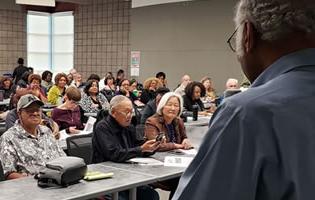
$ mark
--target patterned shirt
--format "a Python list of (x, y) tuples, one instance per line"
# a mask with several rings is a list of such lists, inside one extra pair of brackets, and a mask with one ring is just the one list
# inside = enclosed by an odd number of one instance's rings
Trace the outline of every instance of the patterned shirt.
[(0, 139), (0, 159), (2, 163), (5, 176), (6, 176), (12, 172), (26, 173), (31, 174), (36, 174), (41, 167), (45, 166), (46, 162), (62, 156), (67, 156), (63, 151), (58, 145), (52, 134), (51, 130), (45, 126), (39, 125), (37, 129), (38, 133), (37, 137), (34, 136), (25, 131), (25, 130), (20, 124), (18, 120), (17, 123), (3, 134)]
[[(99, 104), (93, 102), (92, 98), (84, 93), (83, 94), (80, 103), (81, 108), (87, 113), (96, 113), (100, 110), (102, 109), (107, 110), (109, 109), (109, 104), (106, 98), (103, 94), (99, 93), (97, 94), (96, 98), (99, 103)], [(101, 105), (101, 109), (100, 107)]]

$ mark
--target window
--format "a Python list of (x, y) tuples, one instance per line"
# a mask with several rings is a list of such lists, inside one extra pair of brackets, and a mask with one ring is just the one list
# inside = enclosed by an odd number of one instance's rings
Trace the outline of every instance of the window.
[(73, 66), (73, 62), (74, 20), (72, 12), (67, 12), (50, 14), (50, 13), (37, 12), (29, 11), (27, 17), (27, 48), (28, 66), (32, 67), (38, 72), (40, 72), (48, 69), (54, 72), (60, 72), (69, 71)]

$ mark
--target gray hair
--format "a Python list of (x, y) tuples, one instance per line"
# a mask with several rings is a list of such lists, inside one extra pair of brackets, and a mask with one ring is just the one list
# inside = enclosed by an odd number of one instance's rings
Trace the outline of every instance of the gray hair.
[(117, 107), (120, 103), (127, 101), (131, 103), (132, 104), (131, 100), (127, 97), (122, 95), (119, 95), (115, 96), (111, 99), (110, 104), (109, 113), (112, 114), (112, 112), (113, 108)]
[(240, 0), (237, 6), (235, 19), (236, 26), (238, 26), (246, 20), (250, 21), (261, 35), (262, 40), (270, 41), (274, 41), (279, 39), (293, 32), (311, 33), (315, 32), (315, 0)]
[(159, 103), (157, 107), (157, 111), (156, 112), (160, 115), (162, 115), (162, 111), (164, 107), (169, 100), (170, 98), (175, 97), (179, 100), (180, 108), (178, 115), (179, 116), (181, 115), (183, 108), (183, 100), (181, 96), (174, 92), (169, 92), (165, 94), (164, 94)]

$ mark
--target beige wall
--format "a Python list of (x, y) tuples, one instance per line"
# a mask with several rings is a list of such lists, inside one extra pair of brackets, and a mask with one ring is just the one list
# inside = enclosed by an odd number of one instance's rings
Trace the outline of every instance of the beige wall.
[(91, 0), (90, 4), (86, 5), (80, 5), (74, 15), (74, 35), (75, 39), (74, 44), (74, 67), (86, 78), (92, 73), (96, 73), (102, 77), (109, 71), (113, 72), (115, 74), (120, 69), (124, 69), (127, 75), (128, 71), (130, 46), (129, 38), (130, 26), (130, 12), (131, 2), (127, 2), (123, 0)]
[(131, 9), (131, 35), (130, 39), (131, 45), (131, 50), (137, 50), (141, 51), (141, 67), (139, 80), (143, 80), (150, 76), (154, 76), (156, 72), (161, 71), (166, 72), (170, 88), (174, 88), (178, 83), (183, 74), (190, 74), (193, 80), (199, 80), (206, 75), (212, 78), (217, 90), (223, 91), (226, 79), (230, 77), (241, 78), (241, 74), (240, 67), (233, 52), (231, 52), (226, 42), (227, 38), (234, 32), (233, 15), (234, 1), (208, 0), (210, 1), (200, 1), (170, 4), (160, 5)]
[[(84, 79), (88, 77), (91, 73), (96, 73), (102, 77), (108, 71), (115, 73), (120, 69), (124, 69), (128, 75), (128, 68), (130, 57), (130, 44), (129, 40), (130, 24), (130, 13), (131, 1), (127, 2), (123, 0), (87, 0), (88, 4), (79, 4), (74, 14), (74, 65), (82, 74)], [(27, 53), (26, 40), (26, 13), (21, 10), (21, 6), (15, 5), (15, 1), (11, 0), (0, 0), (0, 74), (7, 72), (12, 72), (16, 65), (17, 57), (24, 57), (26, 62)]]
[(8, 72), (12, 72), (17, 65), (17, 58), (21, 57), (25, 58), (25, 64), (26, 62), (26, 15), (22, 11), (20, 6), (16, 6), (8, 1), (4, 0), (2, 4), (6, 3), (5, 5), (1, 5), (0, 10), (0, 74), (6, 73)]

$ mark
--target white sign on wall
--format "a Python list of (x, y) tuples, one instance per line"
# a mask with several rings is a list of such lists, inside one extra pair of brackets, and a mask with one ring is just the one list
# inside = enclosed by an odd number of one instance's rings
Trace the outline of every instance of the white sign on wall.
[(130, 68), (131, 76), (139, 76), (140, 66), (140, 56), (141, 52), (139, 51), (131, 51), (131, 65), (130, 65), (131, 67)]

